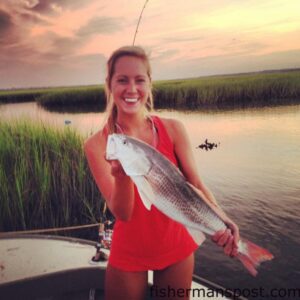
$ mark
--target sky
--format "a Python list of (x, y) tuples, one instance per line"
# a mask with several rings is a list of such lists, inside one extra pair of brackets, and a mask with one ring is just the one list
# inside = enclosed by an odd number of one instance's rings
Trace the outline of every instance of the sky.
[[(300, 0), (148, 0), (137, 33), (135, 44), (144, 47), (150, 58), (154, 80), (197, 77), (206, 75), (225, 74), (300, 67)], [(113, 50), (119, 47), (132, 44), (139, 17), (145, 2), (144, 0), (0, 0), (0, 89), (27, 87), (41, 87), (100, 84), (105, 80), (106, 61)]]

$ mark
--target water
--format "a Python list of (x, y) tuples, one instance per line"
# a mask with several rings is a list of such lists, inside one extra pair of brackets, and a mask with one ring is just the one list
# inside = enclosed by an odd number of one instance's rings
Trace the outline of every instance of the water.
[[(256, 278), (251, 277), (237, 260), (233, 260), (225, 256), (220, 249), (208, 240), (196, 253), (195, 273), (212, 281), (229, 288), (236, 289), (243, 289), (244, 295), (252, 299), (288, 299), (287, 294), (294, 292), (290, 289), (299, 289), (300, 275), (300, 204), (300, 106), (293, 106), (253, 110), (224, 112), (218, 113), (203, 113), (195, 112), (189, 113), (170, 111), (157, 112), (159, 116), (176, 118), (184, 122), (191, 141), (198, 169), (202, 179), (211, 190), (220, 204), (228, 214), (240, 227), (242, 236), (268, 249), (274, 254), (275, 258), (272, 262), (267, 262), (262, 265)], [(0, 119), (13, 119), (27, 118), (60, 127), (71, 126), (86, 136), (99, 129), (104, 121), (103, 113), (63, 114), (44, 111), (33, 103), (0, 105)], [(209, 152), (195, 147), (204, 142), (206, 138), (210, 142), (220, 143), (218, 147)], [(262, 295), (256, 296), (253, 289), (262, 289)], [(300, 299), (300, 293), (297, 297), (290, 297), (290, 299)], [(66, 120), (72, 121), (69, 125), (65, 125)], [(278, 297), (271, 297), (271, 292)]]

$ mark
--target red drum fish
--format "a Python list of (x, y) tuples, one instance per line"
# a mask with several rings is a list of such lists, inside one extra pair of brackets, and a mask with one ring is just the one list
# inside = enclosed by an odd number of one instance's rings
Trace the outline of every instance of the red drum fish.
[[(108, 136), (106, 152), (106, 158), (109, 160), (118, 160), (122, 166), (125, 172), (132, 180), (136, 186), (145, 207), (150, 210), (152, 205), (169, 217), (185, 226), (198, 245), (202, 243), (205, 238), (203, 234), (213, 235), (218, 231), (228, 228), (223, 220), (224, 212), (205, 198), (201, 191), (197, 189), (189, 183), (177, 167), (154, 148), (147, 144), (137, 139), (121, 134), (113, 134)], [(257, 271), (256, 269), (262, 261), (272, 260), (273, 256), (268, 250), (264, 249), (249, 241), (240, 238), (238, 246), (238, 253), (237, 257), (252, 275), (256, 277)]]

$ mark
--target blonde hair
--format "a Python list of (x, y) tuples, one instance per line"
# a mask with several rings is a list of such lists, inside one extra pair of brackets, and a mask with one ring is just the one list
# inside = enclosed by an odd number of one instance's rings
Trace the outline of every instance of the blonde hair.
[[(113, 133), (116, 132), (117, 107), (111, 97), (110, 89), (111, 85), (111, 81), (115, 71), (115, 66), (118, 59), (122, 57), (127, 56), (135, 57), (141, 59), (144, 63), (146, 67), (148, 76), (151, 82), (151, 68), (150, 64), (149, 59), (144, 49), (138, 46), (124, 46), (114, 51), (110, 57), (107, 62), (107, 73), (105, 89), (106, 94), (107, 106), (107, 113), (108, 115), (107, 120), (107, 124), (109, 133)], [(153, 108), (153, 95), (151, 89), (145, 107), (147, 112), (150, 112)]]

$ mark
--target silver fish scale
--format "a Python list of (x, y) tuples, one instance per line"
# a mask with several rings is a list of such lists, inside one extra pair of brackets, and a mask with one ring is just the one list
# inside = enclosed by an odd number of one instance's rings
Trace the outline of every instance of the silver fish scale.
[(213, 235), (216, 231), (225, 229), (227, 227), (220, 218), (199, 195), (189, 185), (184, 177), (176, 167), (165, 157), (155, 149), (147, 144), (133, 138), (127, 136), (127, 141), (133, 144), (139, 151), (143, 151), (152, 166), (149, 172), (145, 176), (146, 180), (150, 183), (156, 199), (150, 199), (158, 209), (171, 218), (187, 226), (204, 232)]
[(167, 160), (162, 158), (160, 154), (153, 153), (151, 157), (152, 163), (152, 168), (146, 177), (153, 189), (156, 198), (152, 200), (155, 206), (167, 215), (175, 220), (188, 226), (205, 232), (209, 234), (212, 234), (219, 230), (227, 228), (225, 224), (219, 217), (199, 195), (188, 184), (183, 176), (172, 163)]

